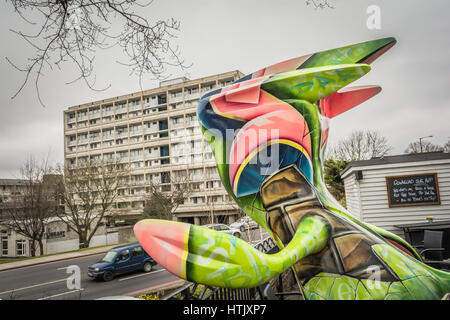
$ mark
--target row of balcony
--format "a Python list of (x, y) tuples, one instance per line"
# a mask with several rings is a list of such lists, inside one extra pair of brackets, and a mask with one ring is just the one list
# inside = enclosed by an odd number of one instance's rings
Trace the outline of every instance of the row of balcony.
[[(142, 111), (151, 108), (156, 108), (150, 112), (167, 111), (167, 107), (165, 110), (160, 110), (156, 107), (168, 106), (166, 104), (177, 103), (185, 101), (195, 100), (200, 98), (200, 94), (190, 94), (185, 96), (184, 100), (182, 96), (178, 97), (171, 98), (168, 103), (166, 102), (160, 104), (156, 104), (149, 102), (143, 103), (141, 109), (141, 104), (133, 105), (125, 106), (127, 105), (116, 106), (115, 110), (103, 110), (100, 115), (100, 112), (93, 114), (90, 113), (88, 118), (87, 114), (74, 116), (76, 114), (68, 115), (67, 119), (67, 123), (70, 124), (77, 122), (85, 121), (90, 120), (97, 119), (108, 116), (124, 114), (128, 112), (130, 113), (134, 111)], [(191, 107), (191, 102), (188, 106), (186, 107)]]
[[(157, 126), (149, 128), (147, 127), (142, 130), (125, 131), (120, 133), (116, 133), (116, 135), (110, 134), (92, 136), (91, 135), (89, 139), (85, 138), (78, 138), (78, 144), (77, 140), (71, 140), (67, 141), (67, 146), (70, 147), (76, 146), (77, 144), (80, 146), (86, 144), (100, 142), (104, 142), (116, 139), (126, 139), (141, 136), (145, 136), (145, 140), (149, 140), (152, 138), (165, 138), (169, 137), (169, 129), (159, 130)], [(183, 138), (193, 135), (200, 135), (201, 133), (200, 127), (197, 123), (191, 122), (186, 131), (181, 132), (171, 131), (172, 139)], [(175, 125), (172, 129), (180, 129), (184, 128), (183, 123)], [(146, 134), (158, 135), (155, 137), (146, 136)], [(120, 143), (121, 144), (126, 144), (128, 141)]]
[[(103, 122), (99, 123), (88, 123), (87, 121), (83, 122), (78, 122), (76, 127), (69, 123), (67, 129), (72, 130), (86, 128), (92, 128), (96, 126), (101, 126), (107, 123), (112, 122), (117, 126), (123, 125), (130, 123), (130, 119), (126, 118), (117, 118), (119, 119), (111, 118), (103, 118)], [(187, 123), (186, 126), (193, 126), (198, 125), (197, 120), (184, 120), (180, 123)], [(169, 115), (173, 117), (178, 116), (183, 116), (185, 111), (180, 110), (180, 114), (172, 113)], [(152, 119), (154, 118), (146, 118), (145, 121), (158, 121), (162, 119), (167, 119), (166, 117), (162, 118), (158, 118)], [(159, 116), (167, 113), (166, 109), (165, 111), (155, 112), (155, 116)], [(136, 124), (139, 124), (140, 117), (135, 119), (137, 120)], [(174, 118), (169, 118), (172, 119)]]
[(198, 99), (206, 92), (216, 89), (216, 87), (223, 87), (231, 84), (232, 79), (220, 81), (216, 84), (212, 83), (208, 85), (201, 85), (199, 91), (198, 87), (193, 92), (186, 88), (182, 91), (174, 93), (169, 92), (168, 100), (165, 94), (155, 95), (150, 98), (146, 97), (135, 100), (130, 99), (128, 102), (128, 107), (126, 101), (120, 104), (115, 104), (115, 113), (112, 109), (112, 105), (104, 107), (89, 110), (89, 118), (87, 111), (74, 111), (67, 119), (67, 123), (70, 124), (90, 119), (97, 119), (101, 117), (129, 112), (138, 111), (145, 109), (173, 103), (178, 103), (184, 101), (189, 101)]

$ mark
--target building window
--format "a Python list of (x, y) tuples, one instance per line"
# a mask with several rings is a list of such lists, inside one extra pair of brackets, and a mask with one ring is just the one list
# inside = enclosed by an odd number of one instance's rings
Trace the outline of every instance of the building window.
[(159, 123), (159, 130), (167, 130), (168, 128), (168, 120), (160, 120)]
[(173, 126), (174, 125), (179, 124), (183, 122), (184, 121), (184, 117), (179, 117), (175, 118), (171, 118)]
[(160, 149), (160, 156), (163, 157), (169, 156), (169, 146), (167, 145), (163, 146), (161, 146)]
[(24, 256), (26, 253), (26, 241), (24, 240), (16, 240), (16, 255), (19, 256)]
[(169, 185), (164, 185), (162, 186), (161, 187), (161, 192), (167, 192), (171, 191), (171, 186)]
[(161, 183), (170, 183), (170, 173), (168, 172), (161, 172)]
[(133, 162), (131, 165), (132, 168), (138, 168), (142, 167), (142, 162)]
[(8, 254), (8, 237), (6, 236), (2, 236), (1, 238), (2, 254), (3, 256), (7, 256)]
[(168, 101), (167, 100), (165, 95), (158, 95), (158, 104), (164, 104)]

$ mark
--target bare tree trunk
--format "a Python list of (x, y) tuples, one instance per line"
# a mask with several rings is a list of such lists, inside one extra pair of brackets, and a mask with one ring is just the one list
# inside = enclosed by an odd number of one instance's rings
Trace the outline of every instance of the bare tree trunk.
[(43, 241), (44, 240), (40, 239), (38, 241), (40, 252), (39, 254), (42, 255), (44, 255), (44, 248)]
[(30, 248), (30, 255), (33, 257), (37, 256), (36, 255), (36, 240), (34, 239), (32, 239), (30, 243), (31, 243)]
[(87, 242), (87, 238), (84, 234), (80, 234), (79, 237), (79, 249), (86, 248), (90, 247), (89, 246), (89, 243)]

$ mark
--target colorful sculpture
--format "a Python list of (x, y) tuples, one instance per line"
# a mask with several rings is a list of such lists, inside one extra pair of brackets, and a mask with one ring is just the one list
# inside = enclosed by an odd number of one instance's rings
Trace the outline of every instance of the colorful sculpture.
[(379, 86), (344, 88), (370, 71), (369, 64), (395, 44), (395, 38), (386, 38), (321, 52), (289, 60), (263, 69), (242, 78), (227, 87), (210, 92), (203, 96), (198, 107), (198, 115), (204, 135), (212, 148), (223, 185), (243, 210), (269, 232), (281, 250), (272, 255), (260, 252), (241, 239), (199, 226), (162, 220), (143, 220), (135, 225), (135, 234), (146, 251), (160, 264), (175, 275), (188, 280), (214, 286), (238, 288), (258, 286), (270, 280), (292, 266), (306, 299), (440, 299), (450, 291), (450, 274), (425, 265), (415, 250), (400, 237), (354, 218), (328, 192), (323, 179), (323, 163), (328, 134), (328, 120), (352, 108), (380, 92)]

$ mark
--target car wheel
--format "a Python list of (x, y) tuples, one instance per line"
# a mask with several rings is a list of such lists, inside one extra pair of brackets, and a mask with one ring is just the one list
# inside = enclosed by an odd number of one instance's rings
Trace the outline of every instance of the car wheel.
[(103, 275), (103, 280), (106, 281), (111, 281), (114, 277), (113, 273), (110, 271), (105, 271)]
[(149, 262), (145, 262), (143, 268), (144, 272), (151, 272), (152, 270), (152, 264)]
[(239, 237), (240, 239), (241, 234), (237, 232), (236, 232), (232, 234), (234, 235), (232, 236)]

